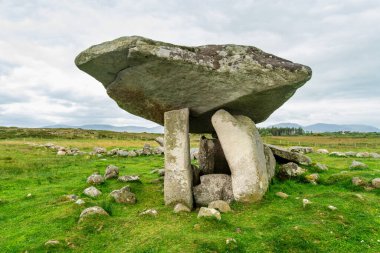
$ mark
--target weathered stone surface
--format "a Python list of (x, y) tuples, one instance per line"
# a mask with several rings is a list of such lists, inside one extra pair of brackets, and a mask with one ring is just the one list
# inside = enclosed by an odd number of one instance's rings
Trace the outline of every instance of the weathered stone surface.
[(368, 165), (365, 164), (361, 162), (357, 161), (353, 161), (350, 167), (350, 169), (364, 169), (368, 168)]
[(280, 166), (279, 177), (283, 178), (287, 178), (296, 177), (301, 175), (305, 173), (306, 170), (300, 167), (295, 163), (291, 162), (284, 164)]
[(96, 173), (98, 172), (94, 173), (90, 176), (87, 179), (87, 183), (96, 185), (97, 184), (102, 184), (104, 182), (104, 178), (98, 173)]
[(198, 153), (198, 157), (199, 167), (203, 174), (229, 174), (231, 173), (220, 142), (218, 139), (207, 139), (206, 137), (202, 136), (200, 140), (199, 150)]
[(311, 153), (313, 152), (313, 148), (311, 147), (295, 146), (292, 147), (291, 148), (290, 146), (289, 151), (294, 152), (300, 153), (303, 154)]
[(310, 158), (306, 156), (299, 153), (289, 151), (285, 149), (274, 145), (266, 144), (264, 144), (270, 148), (276, 158), (276, 160), (283, 163), (290, 162), (294, 162), (300, 164), (307, 165), (311, 165), (312, 162)]
[(189, 109), (183, 109), (165, 112), (165, 167), (164, 190), (165, 205), (182, 203), (190, 207), (193, 207), (192, 182), (192, 172), (190, 162), (189, 122)]
[(380, 158), (380, 154), (376, 153), (372, 152), (374, 153), (370, 153), (370, 157), (375, 158)]
[(135, 194), (131, 192), (129, 187), (127, 185), (119, 190), (115, 190), (110, 193), (110, 197), (111, 195), (117, 203), (122, 203), (135, 204), (136, 202), (136, 198)]
[(133, 175), (123, 175), (125, 176), (120, 176), (118, 177), (118, 181), (125, 182), (140, 182), (140, 180), (139, 176)]
[(370, 157), (370, 154), (367, 152), (360, 152), (356, 154), (356, 157), (361, 158), (366, 158)]
[(311, 78), (312, 71), (309, 67), (294, 63), (265, 52), (252, 46), (231, 45), (210, 45), (195, 47), (183, 47), (136, 36), (118, 39), (93, 46), (79, 54), (75, 60), (76, 66), (102, 83), (107, 90), (108, 95), (116, 101), (120, 107), (131, 113), (163, 125), (164, 120), (163, 116), (164, 112), (181, 108), (189, 108), (191, 112), (190, 132), (209, 132), (214, 131), (209, 121), (214, 112), (221, 108), (239, 114), (248, 116), (257, 123), (264, 121), (274, 111), (292, 96), (298, 88)]
[(232, 186), (231, 177), (225, 174), (207, 174), (209, 175), (204, 175), (200, 177), (201, 183), (193, 188), (194, 198), (197, 206), (207, 206), (210, 202), (218, 200), (223, 200), (229, 202), (231, 202), (234, 198), (232, 190)]
[(92, 206), (94, 207), (90, 207), (83, 210), (80, 215), (80, 219), (79, 222), (83, 220), (85, 218), (89, 216), (96, 215), (109, 216), (109, 214), (102, 208), (98, 206)]
[(273, 178), (275, 174), (276, 162), (275, 158), (273, 154), (273, 153), (270, 148), (264, 145), (264, 153), (266, 161), (266, 165), (268, 177), (269, 182), (272, 178)]
[(264, 147), (257, 129), (254, 123), (250, 118), (243, 116), (233, 116), (225, 110), (218, 110), (212, 117), (212, 123), (217, 134), (230, 168), (231, 172), (233, 194), (236, 201), (256, 201), (260, 200), (268, 189), (269, 181), (264, 152)]
[(106, 179), (117, 178), (119, 174), (119, 168), (116, 166), (112, 165), (108, 165), (105, 171), (105, 173), (104, 178)]
[(87, 188), (86, 188), (83, 193), (88, 196), (92, 197), (96, 197), (102, 194), (101, 191), (99, 191), (96, 187), (92, 186)]
[(330, 152), (326, 149), (319, 149), (315, 152), (322, 154), (327, 154)]
[(332, 156), (339, 157), (346, 157), (348, 156), (344, 153), (342, 152), (338, 152), (334, 151), (336, 152), (332, 152), (328, 155)]
[(221, 217), (220, 212), (215, 209), (211, 208), (201, 207), (198, 213), (198, 216), (196, 217), (200, 218), (203, 217), (214, 218), (218, 220), (221, 220)]
[(177, 203), (179, 204), (176, 204), (173, 210), (174, 213), (187, 212), (191, 212), (191, 209), (185, 205), (181, 203)]
[(223, 213), (231, 212), (232, 211), (229, 204), (225, 201), (221, 200), (217, 200), (209, 203), (208, 208), (212, 208), (217, 210)]

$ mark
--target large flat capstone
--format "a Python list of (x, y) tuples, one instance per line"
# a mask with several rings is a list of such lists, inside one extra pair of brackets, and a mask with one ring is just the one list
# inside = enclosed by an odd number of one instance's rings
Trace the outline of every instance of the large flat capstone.
[(93, 46), (79, 54), (75, 60), (76, 65), (82, 70), (94, 77), (104, 85), (109, 96), (115, 100), (121, 108), (131, 113), (163, 125), (164, 121), (164, 112), (184, 108), (190, 108), (190, 132), (212, 132), (211, 117), (216, 111), (222, 108), (236, 115), (245, 115), (257, 123), (262, 122), (294, 94), (296, 90), (311, 78), (312, 71), (309, 67), (283, 59), (252, 46), (230, 45), (208, 45), (196, 47), (179, 46), (135, 36), (118, 39)]

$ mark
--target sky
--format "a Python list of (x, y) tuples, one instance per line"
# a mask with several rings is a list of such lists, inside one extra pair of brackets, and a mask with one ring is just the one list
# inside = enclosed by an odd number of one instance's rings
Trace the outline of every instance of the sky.
[(175, 44), (194, 46), (209, 44), (231, 44), (253, 45), (269, 53), (309, 66), (313, 69), (313, 77), (288, 101), (259, 126), (266, 126), (282, 122), (291, 122), (306, 125), (317, 123), (354, 124), (365, 124), (380, 127), (380, 0), (317, 0), (313, 1), (301, 0), (210, 1), (206, 0), (180, 1), (154, 0), (124, 1), (102, 0), (62, 0), (58, 1), (20, 0), (0, 0), (0, 126), (38, 127), (55, 124), (79, 125), (88, 124), (109, 124), (119, 126), (131, 125), (152, 127), (156, 124), (123, 111), (107, 94), (103, 86), (97, 81), (77, 68), (74, 63), (75, 57), (89, 46), (124, 36), (138, 35)]

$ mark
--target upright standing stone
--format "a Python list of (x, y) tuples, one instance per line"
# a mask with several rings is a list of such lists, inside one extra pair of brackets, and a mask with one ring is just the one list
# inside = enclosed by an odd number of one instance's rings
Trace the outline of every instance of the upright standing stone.
[(232, 187), (235, 200), (244, 202), (249, 201), (257, 201), (261, 199), (267, 190), (268, 186), (268, 174), (266, 164), (266, 159), (264, 153), (264, 147), (257, 129), (254, 123), (250, 118), (243, 116), (233, 116), (225, 110), (218, 110), (212, 117), (212, 123), (220, 141), (231, 171)]
[(211, 173), (220, 174), (218, 173), (225, 174), (231, 174), (222, 148), (219, 139), (207, 139), (206, 137), (202, 136), (200, 140), (200, 144), (198, 153), (199, 167), (203, 174), (213, 174)]
[(176, 110), (165, 112), (164, 116), (165, 130), (164, 144), (165, 150), (165, 167), (164, 190), (164, 197), (166, 205), (181, 203), (187, 205), (190, 209), (193, 207), (192, 184), (192, 173), (190, 161), (189, 123), (189, 110), (187, 107), (186, 109)]

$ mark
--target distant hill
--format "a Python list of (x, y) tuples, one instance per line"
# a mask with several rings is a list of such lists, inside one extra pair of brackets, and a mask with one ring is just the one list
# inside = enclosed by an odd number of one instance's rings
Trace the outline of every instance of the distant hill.
[(304, 131), (309, 132), (317, 133), (328, 132), (339, 132), (343, 131), (358, 132), (380, 132), (380, 129), (373, 126), (357, 124), (350, 124), (346, 125), (332, 124), (319, 123), (306, 126), (298, 125), (300, 124), (290, 123), (280, 123), (270, 126), (271, 127), (281, 127), (298, 128), (300, 127), (304, 129)]
[(75, 128), (79, 129), (96, 130), (105, 130), (119, 132), (144, 133), (142, 132), (151, 133), (163, 133), (165, 129), (161, 126), (154, 127), (150, 128), (137, 126), (115, 126), (103, 124), (84, 125), (78, 126), (73, 126), (60, 124), (56, 124), (56, 125), (45, 126), (42, 128)]

